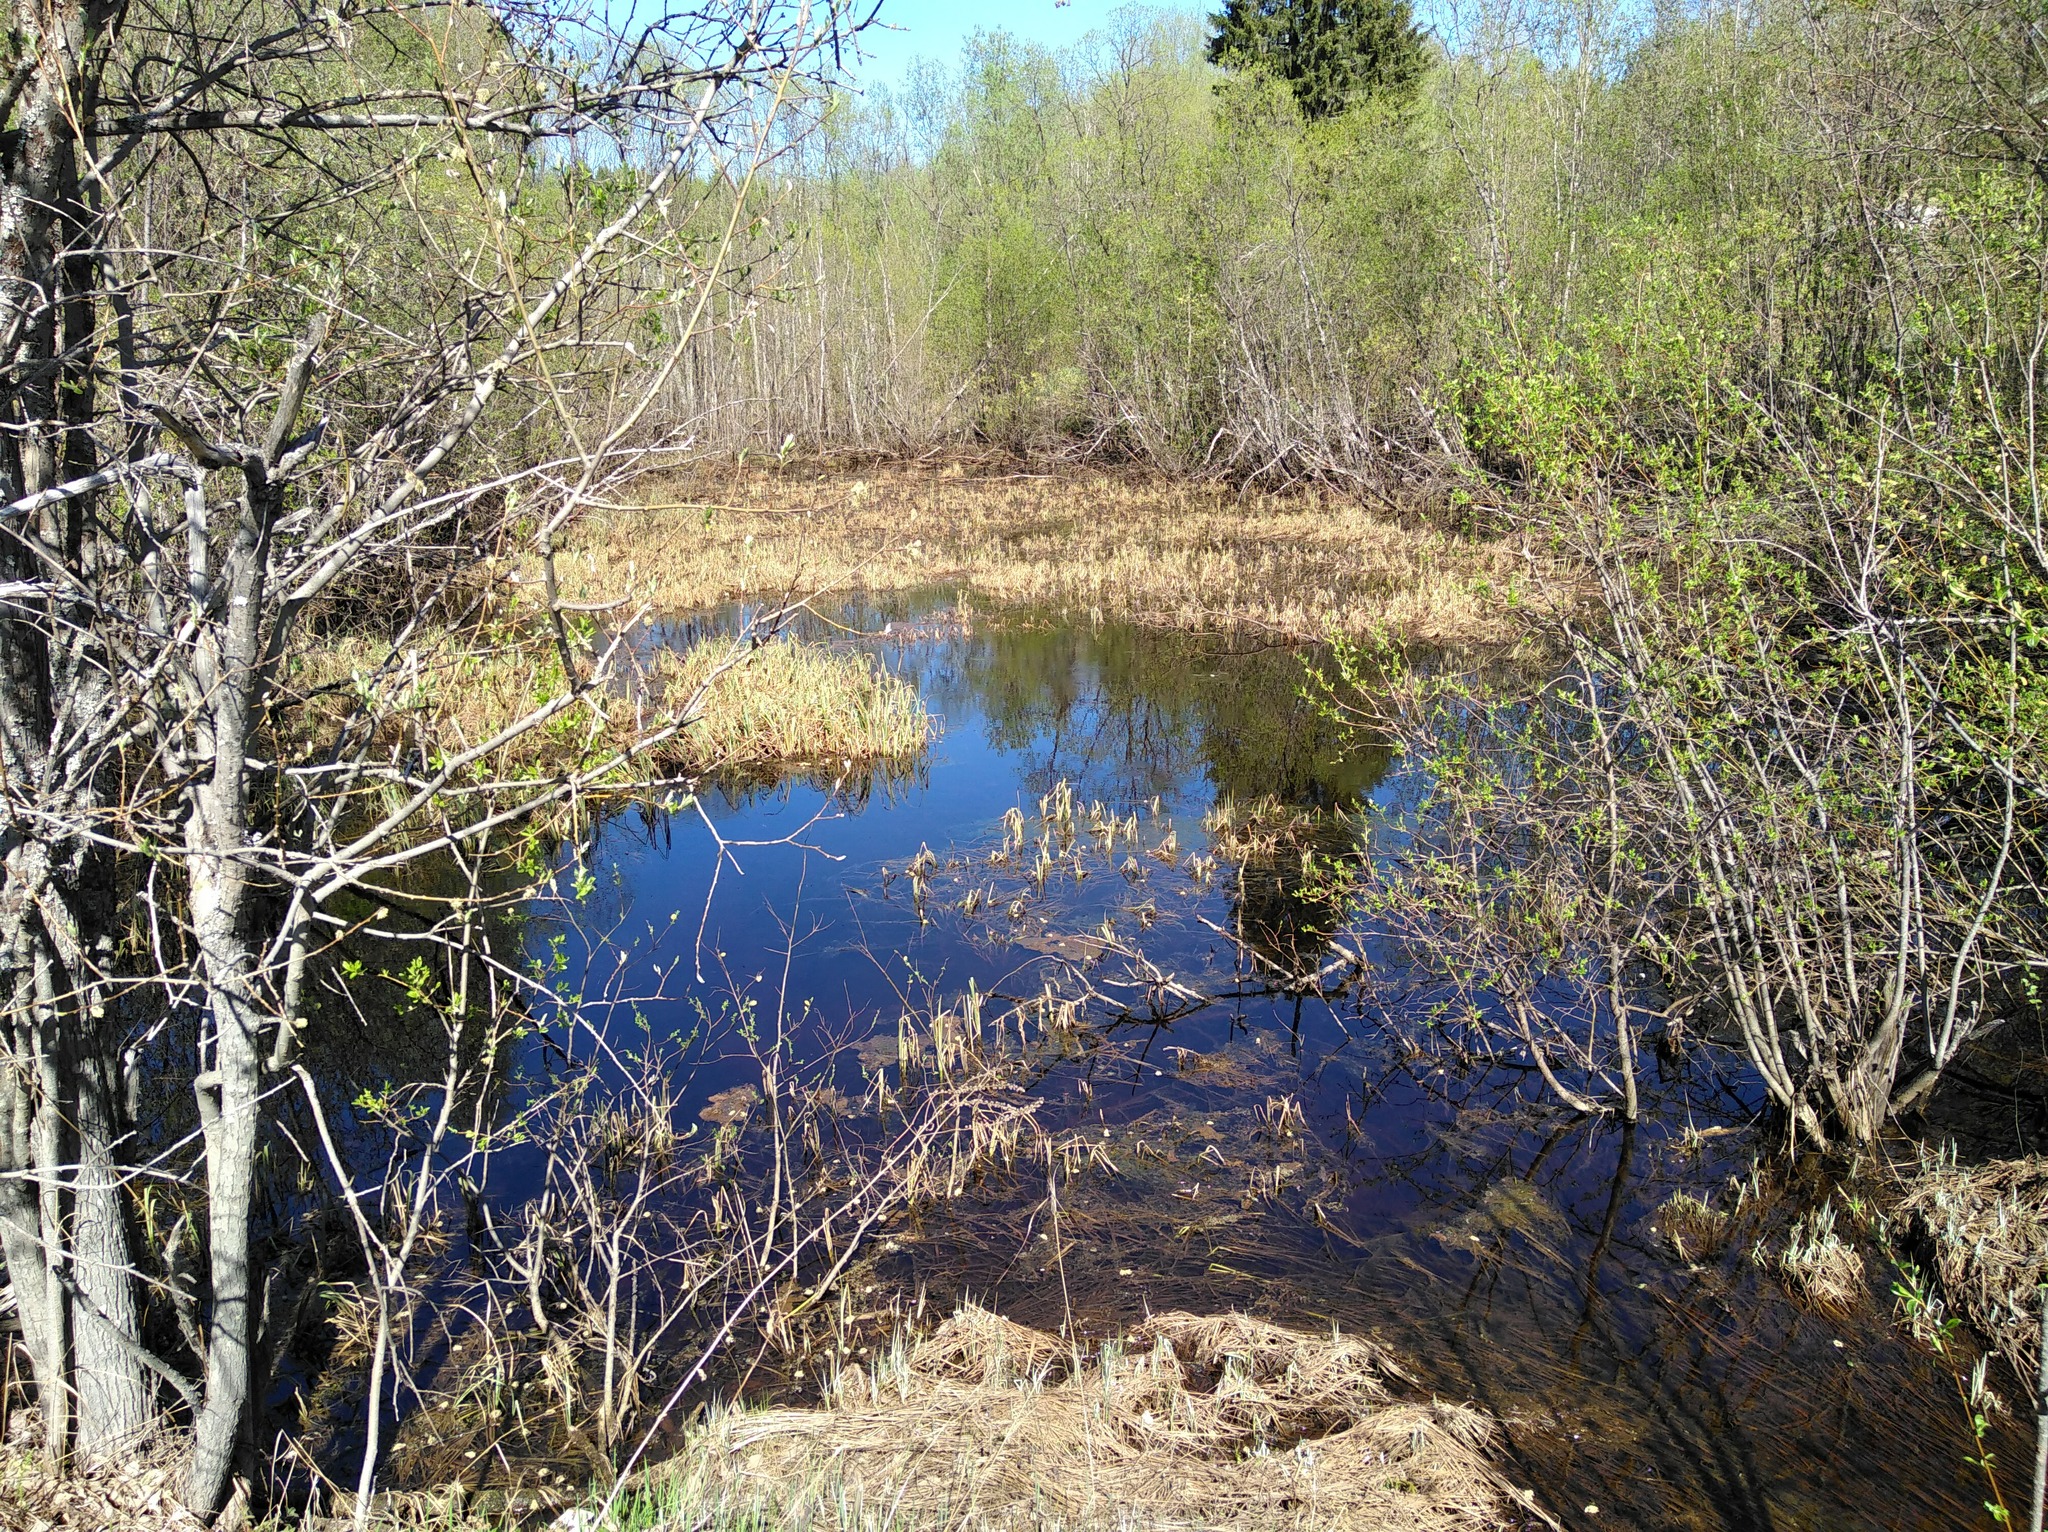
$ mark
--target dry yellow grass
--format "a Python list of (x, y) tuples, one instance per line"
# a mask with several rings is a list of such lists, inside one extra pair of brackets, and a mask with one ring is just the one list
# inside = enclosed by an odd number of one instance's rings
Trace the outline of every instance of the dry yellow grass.
[[(935, 726), (914, 685), (889, 672), (867, 654), (786, 640), (769, 643), (714, 681), (685, 737), (695, 760), (748, 765), (840, 762), (844, 765), (912, 757), (925, 749)], [(730, 656), (731, 645), (713, 640), (681, 653), (662, 651), (648, 673), (652, 689), (666, 704), (680, 705), (696, 692), (712, 669)]]
[(1267, 794), (1243, 803), (1226, 794), (1203, 816), (1202, 824), (1216, 856), (1235, 864), (1272, 860), (1283, 850), (1298, 852), (1313, 842), (1318, 826), (1317, 814)]
[[(654, 753), (662, 764), (689, 770), (762, 768), (795, 764), (846, 766), (907, 759), (924, 750), (936, 726), (912, 684), (888, 672), (866, 653), (784, 640), (764, 644), (712, 681), (684, 729)], [(489, 739), (563, 689), (561, 666), (545, 638), (467, 642), (429, 631), (394, 665), (384, 643), (357, 635), (340, 635), (310, 658), (292, 679), (329, 715), (363, 702), (380, 718), (379, 735), (386, 749), (409, 755), (451, 755)], [(498, 774), (514, 767), (565, 770), (604, 762), (687, 705), (718, 666), (736, 653), (733, 643), (713, 639), (681, 652), (661, 650), (625, 694), (595, 695), (507, 746), (479, 767)]]
[(831, 1407), (735, 1411), (711, 1417), (679, 1459), (655, 1472), (670, 1491), (665, 1527), (757, 1525), (815, 1528), (1137, 1529), (1200, 1528), (1445, 1532), (1506, 1526), (1532, 1510), (1485, 1459), (1493, 1422), (1470, 1408), (1395, 1400), (1387, 1383), (1401, 1375), (1379, 1348), (1358, 1337), (1295, 1331), (1239, 1315), (1159, 1314), (1119, 1343), (1077, 1359), (1064, 1342), (969, 1305), (921, 1345), (841, 1376)]
[(979, 471), (956, 465), (896, 465), (830, 473), (709, 468), (650, 488), (645, 507), (592, 512), (576, 529), (559, 567), (566, 600), (611, 600), (626, 592), (668, 611), (821, 590), (890, 591), (933, 585), (963, 586), (992, 602), (1053, 606), (1095, 619), (1121, 618), (1191, 630), (1261, 631), (1296, 640), (1379, 629), (1404, 639), (1450, 644), (1502, 642), (1517, 638), (1534, 576), (1518, 545), (1459, 538), (1313, 493), (1237, 497), (1214, 486), (1173, 484), (1099, 472), (1044, 475)]
[(2042, 1283), (2048, 1282), (2048, 1158), (2037, 1156), (1965, 1166), (1957, 1164), (1952, 1148), (1922, 1153), (1918, 1171), (1905, 1180), (1901, 1207), (1915, 1233), (1932, 1248), (1935, 1273), (1950, 1307), (1963, 1313), (2007, 1358), (2020, 1378), (2029, 1383), (2037, 1376)]
[(1786, 1248), (1777, 1259), (1778, 1268), (1796, 1293), (1819, 1308), (1838, 1312), (1847, 1310), (1865, 1290), (1865, 1265), (1862, 1253), (1839, 1236), (1832, 1200), (1794, 1221)]

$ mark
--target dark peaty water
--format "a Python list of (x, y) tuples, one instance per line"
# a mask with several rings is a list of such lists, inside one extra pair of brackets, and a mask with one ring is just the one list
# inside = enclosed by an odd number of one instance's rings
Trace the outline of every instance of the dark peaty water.
[[(745, 996), (764, 1019), (846, 1047), (842, 1068), (857, 1089), (862, 1037), (893, 1034), (903, 1010), (973, 988), (999, 1002), (1039, 993), (1049, 973), (1096, 990), (1084, 1041), (1039, 1074), (1048, 1125), (1101, 1138), (1112, 1164), (1028, 1195), (988, 1196), (905, 1233), (883, 1274), (943, 1305), (969, 1293), (1027, 1323), (1104, 1333), (1148, 1310), (1244, 1308), (1279, 1320), (1368, 1330), (1392, 1345), (1428, 1392), (1481, 1405), (1501, 1418), (1515, 1474), (1569, 1525), (1659, 1528), (1947, 1528), (1990, 1523), (1953, 1369), (1907, 1338), (1890, 1317), (1889, 1270), (1873, 1258), (1867, 1296), (1845, 1314), (1802, 1308), (1753, 1245), (1783, 1245), (1784, 1197), (1746, 1197), (1724, 1249), (1682, 1252), (1660, 1231), (1658, 1209), (1678, 1190), (1736, 1208), (1731, 1179), (1751, 1176), (1758, 1092), (1731, 1057), (1700, 1050), (1647, 1068), (1644, 1121), (1633, 1129), (1561, 1113), (1515, 1058), (1465, 1064), (1411, 1047), (1383, 997), (1287, 993), (1258, 958), (1218, 932), (1244, 925), (1273, 956), (1320, 953), (1336, 917), (1282, 872), (1240, 880), (1229, 865), (1205, 866), (1203, 817), (1220, 801), (1266, 798), (1318, 812), (1307, 839), (1324, 850), (1357, 843), (1350, 813), (1414, 793), (1426, 768), (1336, 730), (1301, 699), (1302, 656), (1281, 647), (1049, 621), (955, 622), (939, 597), (834, 613), (842, 628), (888, 631), (874, 646), (945, 721), (927, 762), (897, 778), (798, 781), (705, 793), (699, 809), (615, 816), (596, 837), (584, 925), (628, 944), (593, 960), (572, 931), (565, 954), (588, 994), (666, 992), (644, 1012), (657, 1033), (699, 1029), (706, 1009)], [(1032, 815), (1059, 784), (1140, 833), (1037, 884), (1027, 853), (993, 865), (1006, 810)], [(751, 1058), (713, 1046), (700, 1057), (691, 1108), (752, 1076)], [(1993, 1429), (2008, 1494), (2022, 1493), (2026, 1443), (2004, 1422)], [(920, 899), (902, 870), (927, 847), (936, 855)], [(666, 630), (669, 642), (733, 621), (724, 614)], [(1061, 1202), (1058, 1244), (1048, 1237), (1048, 1190)]]

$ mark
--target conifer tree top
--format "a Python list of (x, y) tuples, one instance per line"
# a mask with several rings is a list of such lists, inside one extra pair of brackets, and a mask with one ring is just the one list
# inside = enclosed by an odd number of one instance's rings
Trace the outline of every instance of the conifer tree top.
[(1314, 120), (1334, 115), (1355, 100), (1382, 95), (1404, 97), (1414, 88), (1424, 65), (1424, 43), (1413, 23), (1409, 0), (1225, 0), (1224, 9), (1211, 15), (1210, 61), (1230, 69), (1266, 68), (1289, 85), (1305, 117)]

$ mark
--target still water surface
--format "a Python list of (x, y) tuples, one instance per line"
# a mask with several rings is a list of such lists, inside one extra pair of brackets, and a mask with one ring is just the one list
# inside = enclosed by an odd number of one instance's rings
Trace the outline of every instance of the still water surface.
[[(834, 612), (827, 633), (853, 633), (917, 687), (944, 727), (926, 762), (896, 779), (800, 781), (708, 792), (696, 810), (620, 814), (602, 828), (587, 858), (602, 926), (631, 953), (624, 971), (562, 933), (589, 989), (669, 995), (643, 1011), (656, 1033), (688, 1034), (711, 1004), (742, 997), (842, 1055), (846, 1086), (859, 1092), (863, 1037), (892, 1038), (904, 1008), (975, 991), (997, 1004), (1039, 993), (1050, 976), (1097, 989), (1086, 1043), (1039, 1072), (1047, 1126), (1101, 1137), (1118, 1167), (1060, 1185), (1066, 1243), (1055, 1260), (1037, 1199), (986, 1197), (906, 1233), (881, 1273), (943, 1305), (969, 1294), (1026, 1323), (1106, 1333), (1150, 1310), (1242, 1308), (1280, 1320), (1376, 1333), (1434, 1394), (1478, 1404), (1502, 1419), (1515, 1474), (1571, 1525), (1665, 1528), (1946, 1528), (1988, 1524), (1953, 1373), (1903, 1336), (1889, 1318), (1889, 1273), (1873, 1260), (1870, 1295), (1847, 1315), (1802, 1309), (1751, 1250), (1791, 1216), (1753, 1211), (1725, 1252), (1687, 1260), (1658, 1232), (1657, 1209), (1680, 1189), (1730, 1208), (1761, 1147), (1751, 1134), (1759, 1097), (1735, 1059), (1706, 1049), (1651, 1063), (1640, 1126), (1583, 1120), (1553, 1108), (1514, 1059), (1466, 1064), (1409, 1046), (1385, 996), (1294, 994), (1223, 932), (1245, 923), (1273, 953), (1322, 954), (1333, 917), (1278, 878), (1206, 866), (1204, 818), (1220, 801), (1272, 797), (1317, 812), (1316, 846), (1356, 845), (1369, 809), (1395, 810), (1417, 792), (1425, 767), (1337, 731), (1300, 697), (1304, 657), (1286, 648), (1054, 621), (957, 619), (939, 594)], [(1140, 826), (1136, 842), (1037, 885), (1018, 865), (990, 863), (1010, 809), (1031, 817), (1063, 781), (1078, 803)], [(692, 1107), (757, 1075), (738, 1050), (704, 1059)], [(677, 644), (736, 621), (728, 612), (659, 631)], [(928, 847), (936, 859), (920, 900), (903, 870)], [(1993, 1441), (2007, 1465), (2030, 1456), (2014, 1430), (2000, 1425)], [(1288, 1097), (1303, 1109), (1300, 1128), (1273, 1129)]]

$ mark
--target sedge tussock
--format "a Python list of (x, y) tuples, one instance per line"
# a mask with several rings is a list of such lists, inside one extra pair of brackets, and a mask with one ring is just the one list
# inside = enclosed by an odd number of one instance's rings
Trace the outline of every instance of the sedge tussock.
[(619, 506), (584, 518), (560, 567), (569, 599), (611, 599), (627, 591), (663, 610), (686, 610), (804, 590), (892, 591), (948, 585), (992, 601), (1194, 631), (1263, 633), (1299, 641), (1370, 630), (1437, 644), (1502, 643), (1518, 639), (1539, 579), (1561, 589), (1561, 576), (1531, 564), (1516, 545), (1449, 535), (1384, 511), (1312, 493), (1231, 495), (1218, 488), (1095, 472), (1054, 475), (955, 476), (927, 465), (883, 465), (857, 476), (707, 469), (651, 487), (642, 506)]
[(1673, 1193), (1657, 1212), (1654, 1231), (1665, 1240), (1680, 1259), (1689, 1261), (1710, 1258), (1725, 1246), (1729, 1233), (1727, 1212), (1713, 1207), (1704, 1199), (1683, 1191)]
[(1785, 1249), (1778, 1258), (1778, 1268), (1796, 1292), (1817, 1307), (1838, 1312), (1849, 1307), (1863, 1293), (1865, 1268), (1862, 1253), (1837, 1234), (1834, 1206), (1831, 1201), (1796, 1220)]
[(1962, 1167), (1951, 1150), (1922, 1151), (1918, 1172), (1908, 1179), (1899, 1209), (1933, 1253), (1934, 1272), (1950, 1307), (1963, 1313), (2030, 1384), (2037, 1375), (2043, 1281), (2048, 1281), (2048, 1158), (2033, 1156)]
[[(913, 684), (889, 672), (867, 654), (787, 640), (766, 644), (713, 681), (685, 734), (695, 760), (741, 764), (895, 760), (916, 756), (932, 738), (934, 723)], [(667, 706), (682, 708), (712, 671), (730, 657), (731, 645), (713, 640), (679, 654), (663, 650), (650, 668), (649, 683)]]
[(841, 1375), (830, 1406), (715, 1412), (660, 1477), (677, 1509), (669, 1526), (722, 1525), (741, 1507), (783, 1527), (1170, 1528), (1466, 1529), (1503, 1527), (1529, 1508), (1486, 1459), (1494, 1422), (1473, 1408), (1395, 1398), (1403, 1374), (1377, 1345), (1361, 1337), (1293, 1330), (1241, 1315), (1162, 1314), (1091, 1353), (968, 1305), (920, 1345)]

